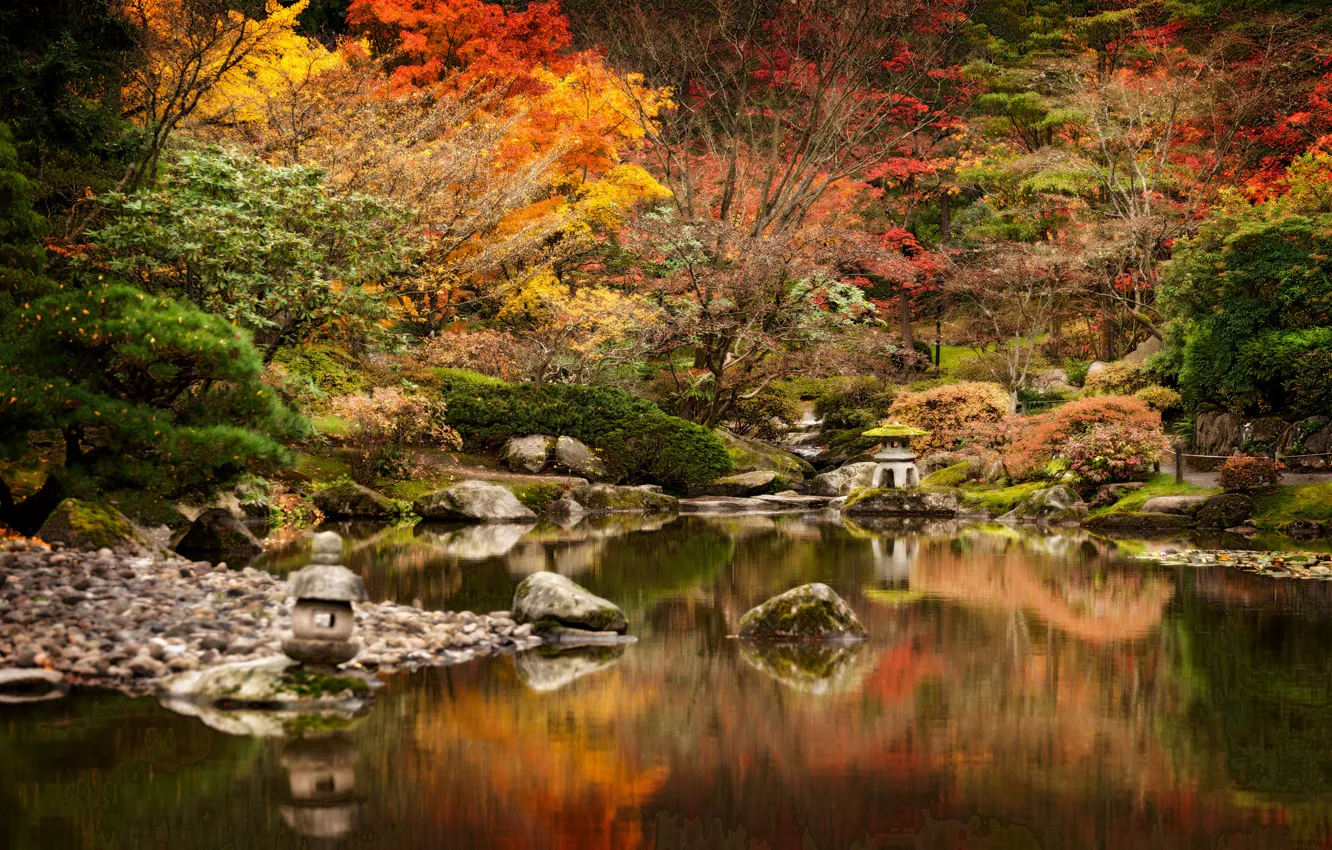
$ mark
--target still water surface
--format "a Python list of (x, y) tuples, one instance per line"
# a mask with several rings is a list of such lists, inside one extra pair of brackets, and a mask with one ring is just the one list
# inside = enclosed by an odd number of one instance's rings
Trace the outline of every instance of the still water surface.
[[(947, 524), (866, 529), (821, 517), (596, 522), (574, 528), (348, 529), (347, 562), (364, 576), (372, 597), (485, 612), (507, 607), (515, 583), (536, 569), (558, 569), (623, 606), (640, 641), (622, 650), (537, 653), (391, 676), (368, 717), (340, 738), (294, 741), (234, 738), (144, 700), (96, 692), (0, 712), (0, 847), (25, 848), (772, 848), (1328, 848), (1332, 837), (1332, 583), (1280, 582), (1220, 568), (1164, 568), (1128, 557), (1155, 545)], [(852, 604), (872, 636), (862, 648), (787, 653), (730, 640), (744, 611), (772, 594), (815, 579), (829, 583)], [(282, 574), (305, 560), (293, 550), (264, 564)]]

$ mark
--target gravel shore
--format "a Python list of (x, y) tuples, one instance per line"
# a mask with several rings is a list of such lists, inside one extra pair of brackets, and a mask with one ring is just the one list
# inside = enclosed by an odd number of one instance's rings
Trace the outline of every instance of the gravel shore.
[[(200, 561), (127, 557), (103, 549), (96, 552), (67, 551), (62, 545), (11, 539), (0, 546), (0, 667), (42, 667), (60, 671), (70, 682), (148, 693), (160, 677), (187, 670), (278, 654), (284, 633), (289, 630), (291, 602), (282, 579), (249, 567), (238, 571)], [(356, 604), (357, 635), (365, 648), (349, 668), (385, 669), (455, 664), (491, 653), (529, 648), (541, 644), (528, 625), (518, 626), (505, 611), (482, 616), (468, 612), (426, 611), (384, 602)]]

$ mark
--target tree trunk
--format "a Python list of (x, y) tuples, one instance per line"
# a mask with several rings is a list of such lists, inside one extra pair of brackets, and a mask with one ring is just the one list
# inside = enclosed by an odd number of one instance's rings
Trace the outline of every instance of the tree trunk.
[(945, 188), (941, 190), (940, 199), (940, 245), (947, 245), (951, 238), (951, 221), (950, 196), (947, 189)]
[(901, 292), (899, 297), (902, 344), (905, 351), (906, 362), (908, 363), (907, 371), (911, 372), (909, 364), (914, 353), (914, 347), (910, 293), (904, 288)]

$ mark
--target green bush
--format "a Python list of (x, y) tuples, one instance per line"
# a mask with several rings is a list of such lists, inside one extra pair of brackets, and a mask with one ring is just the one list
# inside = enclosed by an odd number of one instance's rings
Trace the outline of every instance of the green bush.
[(843, 379), (829, 387), (815, 400), (814, 413), (828, 429), (870, 428), (884, 418), (895, 397), (895, 389), (890, 383), (871, 377)]
[(774, 384), (766, 388), (752, 399), (744, 399), (737, 402), (729, 415), (731, 430), (735, 433), (757, 439), (774, 441), (780, 438), (785, 431), (781, 424), (792, 425), (800, 420), (802, 412), (798, 397), (785, 386)]
[(1150, 408), (1159, 412), (1164, 415), (1181, 409), (1183, 402), (1181, 395), (1177, 392), (1169, 388), (1157, 385), (1150, 385), (1137, 391), (1133, 396), (1146, 403)]
[(1304, 416), (1326, 415), (1332, 408), (1332, 348), (1317, 348), (1306, 352), (1294, 360), (1289, 377), (1284, 384), (1290, 409), (1296, 414)]
[(706, 482), (730, 472), (731, 463), (723, 443), (706, 428), (663, 413), (655, 404), (617, 388), (558, 385), (510, 384), (474, 373), (457, 370), (437, 370), (438, 388), (448, 407), (450, 421), (470, 448), (497, 449), (508, 437), (539, 434), (572, 436), (596, 448), (613, 471), (630, 480), (651, 479), (678, 489)]
[(1065, 361), (1064, 368), (1070, 384), (1075, 387), (1083, 387), (1087, 377), (1091, 362), (1084, 359), (1070, 359)]

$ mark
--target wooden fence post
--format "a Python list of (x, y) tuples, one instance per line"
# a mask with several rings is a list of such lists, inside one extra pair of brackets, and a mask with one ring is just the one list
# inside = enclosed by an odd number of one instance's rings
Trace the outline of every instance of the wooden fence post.
[(1174, 445), (1175, 465), (1175, 480), (1176, 484), (1180, 484), (1184, 483), (1184, 458), (1181, 444)]

